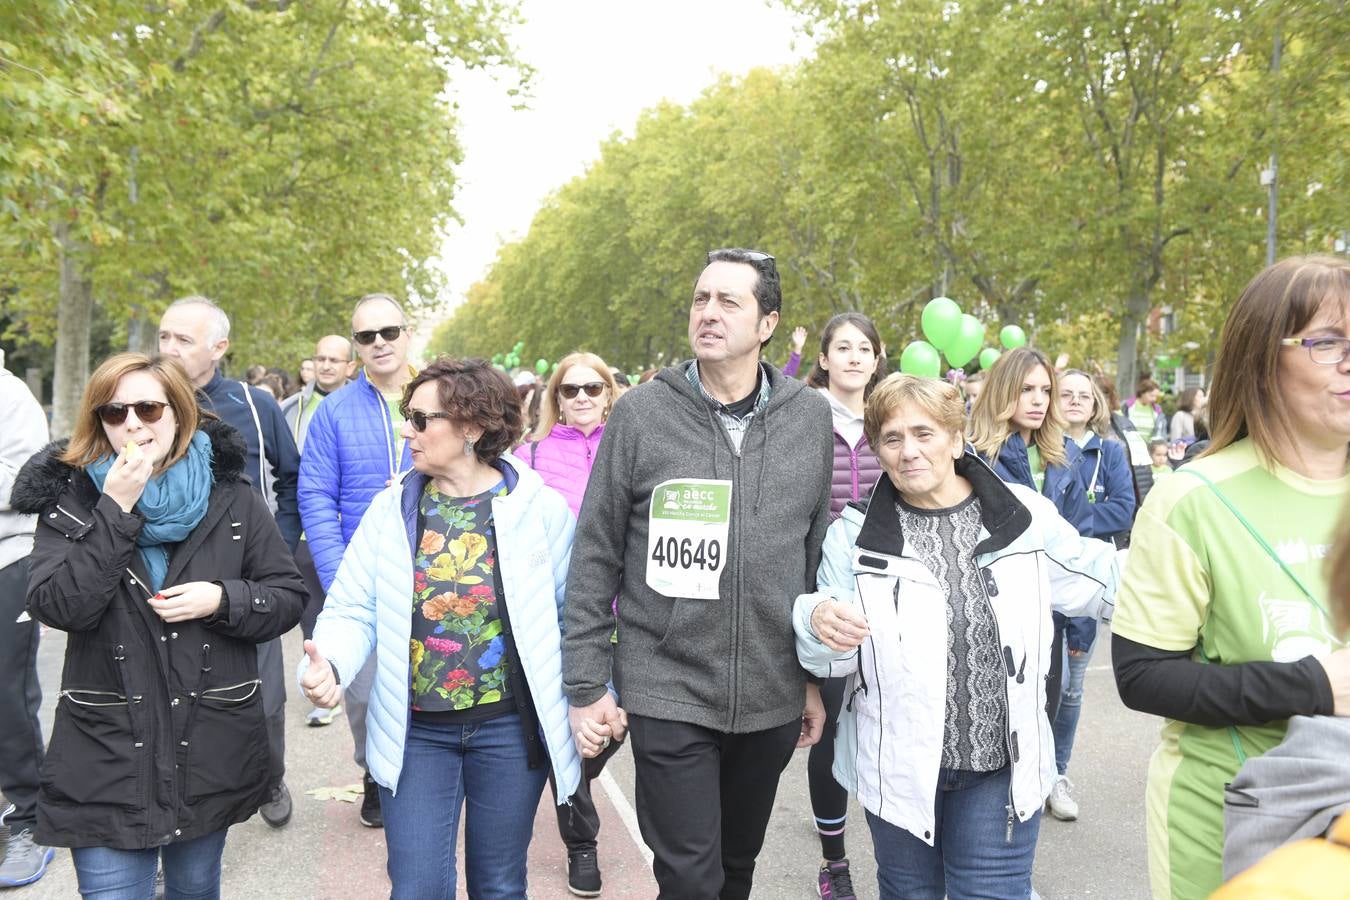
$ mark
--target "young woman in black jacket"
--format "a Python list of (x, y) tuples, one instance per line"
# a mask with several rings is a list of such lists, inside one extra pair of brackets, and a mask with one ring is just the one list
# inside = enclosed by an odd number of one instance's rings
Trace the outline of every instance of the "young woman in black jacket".
[(86, 388), (70, 442), (48, 446), (22, 468), (13, 490), (12, 507), (40, 516), (31, 563), (27, 605), (34, 618), (69, 633), (61, 689), (39, 794), (37, 836), (43, 844), (71, 847), (82, 896), (153, 896), (156, 869), (162, 855), (167, 896), (218, 897), (222, 855), (227, 827), (250, 817), (266, 799), (269, 765), (255, 644), (280, 636), (298, 623), (305, 596), (303, 582), (263, 500), (242, 478), (245, 446), (235, 430), (198, 411), (190, 381), (177, 363), (125, 352), (99, 366)]

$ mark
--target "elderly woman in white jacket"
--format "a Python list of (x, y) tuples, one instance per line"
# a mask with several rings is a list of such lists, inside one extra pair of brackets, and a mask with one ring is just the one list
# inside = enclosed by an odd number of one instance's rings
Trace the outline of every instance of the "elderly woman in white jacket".
[(475, 897), (526, 897), (527, 851), (541, 791), (551, 770), (563, 803), (578, 788), (581, 768), (560, 683), (560, 617), (575, 522), (566, 502), (530, 469), (506, 453), (522, 426), (516, 389), (485, 361), (439, 358), (406, 387), (401, 412), (414, 468), (374, 499), (344, 556), (302, 663), (301, 687), (317, 706), (331, 707), (339, 700), (342, 679), (355, 676), (373, 650), (378, 663), (368, 711), (367, 761), (380, 790), (393, 898), (456, 897), (456, 839), (460, 809), (467, 804), (465, 866), (468, 894)]
[(794, 617), (798, 654), (805, 668), (820, 677), (848, 676), (833, 771), (840, 784), (859, 797), (872, 832), (882, 898), (1028, 897), (1040, 812), (1056, 776), (1053, 739), (1045, 708), (1045, 683), (1052, 637), (1051, 610), (1106, 619), (1119, 577), (1112, 545), (1079, 536), (1047, 499), (1017, 485), (1005, 484), (963, 443), (961, 397), (949, 383), (893, 374), (874, 390), (865, 409), (865, 433), (885, 472), (867, 504), (850, 504), (826, 534), (817, 592), (797, 598)]

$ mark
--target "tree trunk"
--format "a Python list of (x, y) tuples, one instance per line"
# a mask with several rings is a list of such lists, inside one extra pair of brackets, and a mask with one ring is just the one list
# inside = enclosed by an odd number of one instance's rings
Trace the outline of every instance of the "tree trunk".
[(54, 226), (53, 232), (60, 252), (59, 291), (51, 431), (53, 439), (66, 438), (71, 433), (83, 391), (89, 377), (89, 361), (92, 308), (92, 287), (83, 253), (83, 247), (70, 237), (70, 224), (63, 222)]
[(1151, 294), (1142, 284), (1134, 284), (1126, 300), (1126, 308), (1121, 318), (1118, 343), (1116, 384), (1118, 393), (1122, 401), (1133, 396), (1138, 374), (1137, 362), (1141, 329), (1145, 326), (1150, 309)]

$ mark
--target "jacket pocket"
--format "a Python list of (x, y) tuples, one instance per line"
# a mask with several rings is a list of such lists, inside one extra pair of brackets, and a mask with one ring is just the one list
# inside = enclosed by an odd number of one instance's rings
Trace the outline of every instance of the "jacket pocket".
[(189, 803), (216, 795), (250, 790), (268, 778), (268, 745), (259, 678), (240, 682), (205, 688), (198, 695), (190, 727), (184, 741), (187, 746), (186, 798)]
[(674, 598), (670, 617), (660, 641), (656, 644), (648, 661), (646, 690), (653, 695), (677, 702), (721, 709), (727, 702), (727, 674), (732, 663), (725, 601)]
[(115, 805), (130, 809), (144, 806), (140, 782), (141, 756), (145, 751), (135, 737), (127, 697), (122, 692), (90, 689), (68, 689), (60, 692), (50, 745), (41, 769), (40, 782), (44, 796), (61, 804), (94, 804)]

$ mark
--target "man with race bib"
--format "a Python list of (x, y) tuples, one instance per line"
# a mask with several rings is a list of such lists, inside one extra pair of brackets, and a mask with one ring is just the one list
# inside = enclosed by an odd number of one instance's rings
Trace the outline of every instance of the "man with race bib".
[[(796, 661), (790, 612), (796, 595), (813, 589), (829, 512), (831, 414), (825, 398), (759, 359), (779, 320), (781, 289), (773, 256), (749, 250), (716, 250), (695, 284), (688, 331), (695, 359), (665, 369), (616, 403), (608, 421), (579, 517), (566, 595), (563, 676), (577, 746), (588, 757), (631, 730), (636, 774), (636, 813), (663, 898), (747, 898), (781, 773), (795, 748), (817, 742), (825, 719), (820, 696)], [(617, 596), (618, 640), (613, 644), (611, 601)], [(623, 708), (617, 708), (605, 685), (612, 678)]]

